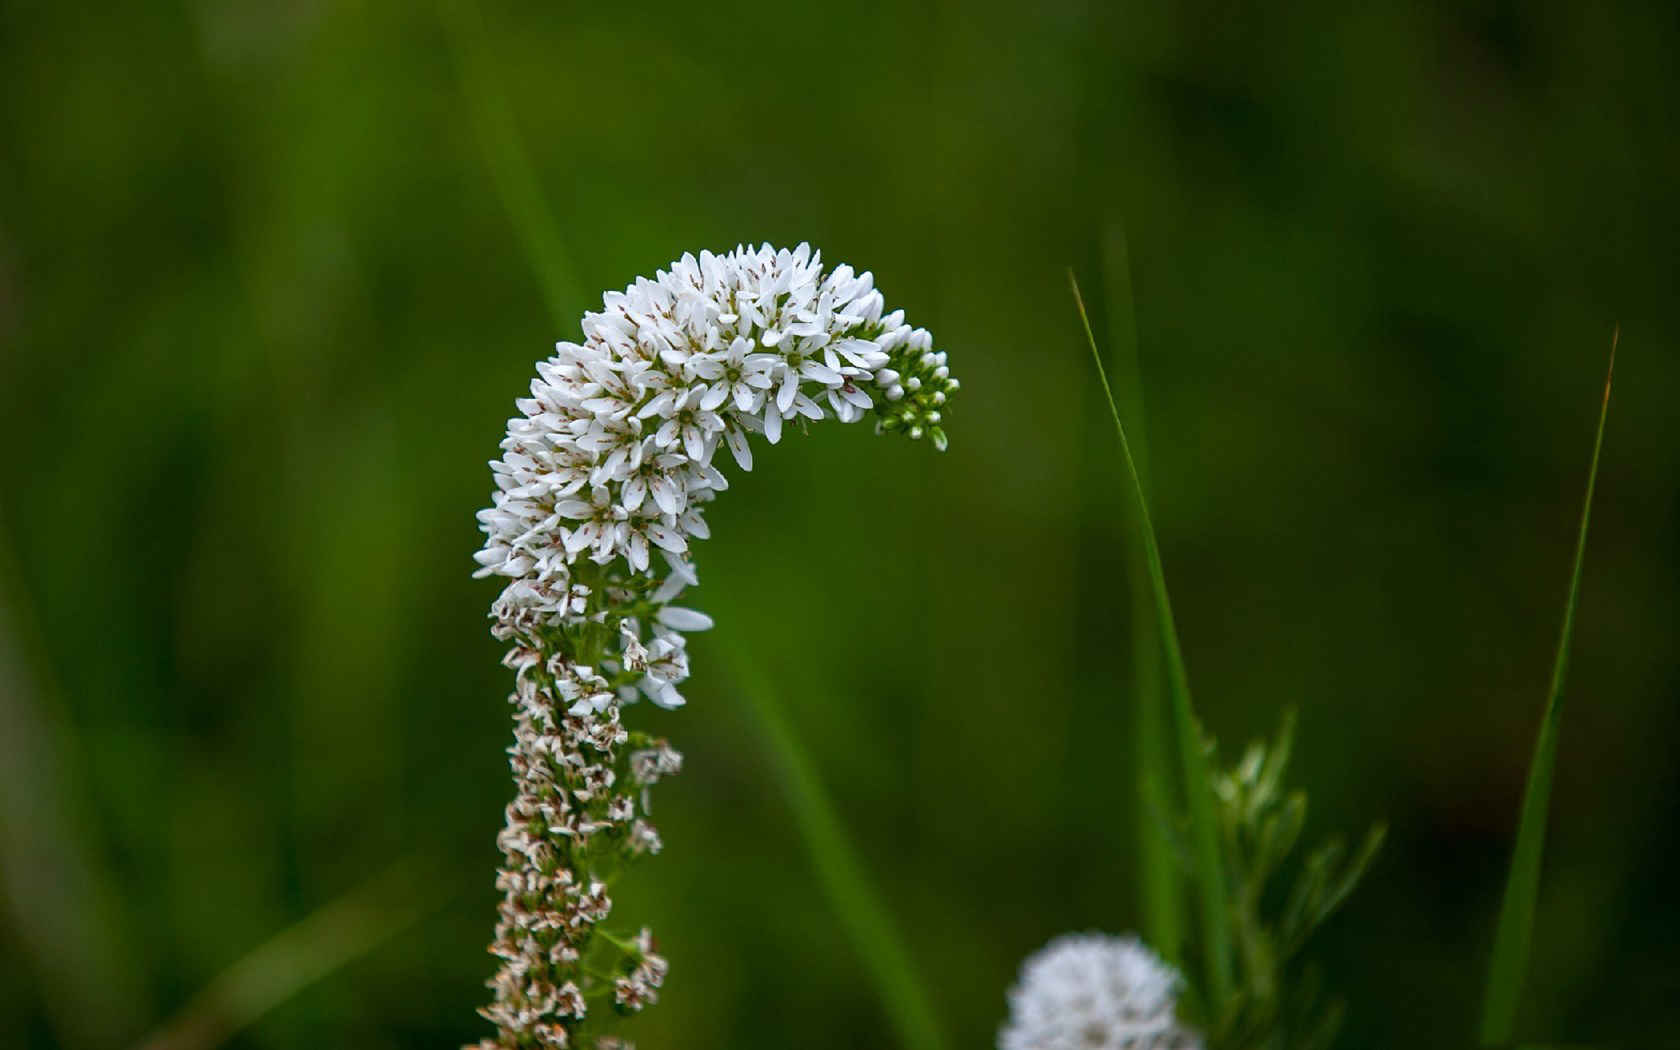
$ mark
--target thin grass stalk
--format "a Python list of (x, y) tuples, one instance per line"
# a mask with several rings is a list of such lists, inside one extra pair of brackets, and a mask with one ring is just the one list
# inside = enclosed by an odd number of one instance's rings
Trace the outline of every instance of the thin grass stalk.
[(1139, 473), (1076, 279), (1070, 269), (1069, 280), (1092, 355), (1112, 415), (1128, 475), (1136, 501), (1157, 616), (1160, 623), (1181, 768), (1188, 805), (1192, 854), (1201, 898), (1202, 947), (1205, 981), (1202, 990), (1210, 1021), (1217, 1022), (1231, 1000), (1234, 977), (1230, 921), (1227, 909), (1220, 835), (1207, 756), (1193, 710), (1189, 685), (1156, 539)]
[[(1142, 543), (1132, 547), (1129, 578), (1132, 672), (1133, 750), (1137, 773), (1136, 828), (1142, 926), (1146, 939), (1166, 961), (1183, 968), (1183, 905), (1177, 878), (1177, 864), (1168, 828), (1163, 823), (1172, 809), (1169, 753), (1161, 670), (1161, 645)], [(1143, 491), (1149, 491), (1149, 462), (1135, 312), (1128, 246), (1123, 226), (1116, 221), (1105, 228), (1101, 254), (1109, 304), (1109, 328), (1116, 378), (1126, 403), (1125, 415), (1133, 421), (1131, 436)]]
[(761, 673), (747, 660), (731, 653), (729, 672), (756, 717), (773, 760), (784, 781), (790, 806), (822, 887), (877, 988), (900, 1045), (917, 1050), (943, 1050), (945, 1042), (925, 990), (889, 914), (856, 859), (860, 853), (848, 843), (844, 827), (814, 767), (792, 731)]
[(129, 1035), (144, 1021), (141, 986), (132, 951), (122, 936), (119, 886), (101, 855), (100, 844), (76, 786), (87, 783), (71, 746), (62, 703), (32, 609), (26, 603), (9, 537), (0, 533), (0, 926), (8, 926), (15, 944), (17, 978), (32, 973), (22, 991), (37, 994), (52, 1035), (65, 1047), (109, 1046)]
[(568, 258), (555, 231), (558, 229), (492, 64), (482, 14), (474, 0), (438, 0), (449, 39), (455, 46), (465, 99), (494, 184), (523, 245), (554, 323), (563, 327), (580, 298)]
[(1499, 917), (1482, 1019), (1481, 1036), (1484, 1046), (1510, 1043), (1529, 959), (1543, 857), (1545, 835), (1563, 705), (1562, 701), (1592, 505), (1613, 378), (1615, 354), (1619, 338), (1619, 326), (1613, 337), (1584, 499), (1579, 524), (1572, 570), (1542, 723), (1538, 732), (1522, 804), (1518, 832)]
[(427, 864), (411, 856), (398, 861), (359, 886), (278, 933), (226, 969), (192, 999), (179, 1013), (137, 1045), (137, 1050), (214, 1050), (308, 987), (379, 946), (440, 905), (453, 888), (438, 880)]

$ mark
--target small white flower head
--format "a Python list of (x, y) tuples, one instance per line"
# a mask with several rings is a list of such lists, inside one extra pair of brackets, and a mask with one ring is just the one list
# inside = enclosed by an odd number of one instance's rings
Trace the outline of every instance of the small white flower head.
[(1010, 1017), (999, 1033), (998, 1050), (1201, 1050), (1200, 1038), (1179, 1024), (1175, 1012), (1180, 980), (1176, 972), (1134, 937), (1090, 933), (1059, 936), (1023, 963), (1018, 984), (1009, 991)]

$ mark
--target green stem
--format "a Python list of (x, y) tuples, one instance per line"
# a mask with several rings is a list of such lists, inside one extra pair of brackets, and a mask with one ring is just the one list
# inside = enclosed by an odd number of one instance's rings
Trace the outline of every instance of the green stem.
[(886, 910), (858, 862), (838, 816), (810, 760), (789, 727), (756, 668), (730, 651), (730, 669), (738, 690), (750, 704), (786, 784), (789, 799), (821, 886), (871, 975), (902, 1046), (916, 1050), (943, 1050), (945, 1043), (925, 991)]
[(1613, 377), (1619, 326), (1613, 339), (1577, 537), (1573, 566), (1543, 719), (1535, 744), (1522, 804), (1518, 833), (1501, 909), (1490, 967), (1481, 1031), (1483, 1045), (1510, 1043), (1529, 956), (1541, 871), (1548, 810), (1563, 705), (1562, 700), (1587, 536)]
[(1218, 1021), (1230, 1000), (1234, 981), (1230, 930), (1218, 823), (1207, 756), (1192, 707), (1191, 694), (1156, 539), (1142, 483), (1075, 277), (1070, 269), (1069, 280), (1101, 384), (1108, 401), (1137, 507), (1156, 611), (1161, 630), (1181, 768), (1188, 805), (1197, 884), (1201, 892), (1201, 913), (1207, 1001), (1210, 1020)]
[(447, 37), (456, 47), (464, 93), (494, 184), (524, 245), (554, 323), (564, 325), (570, 315), (566, 304), (580, 301), (567, 257), (556, 234), (556, 225), (533, 166), (496, 76), (489, 52), (482, 16), (473, 0), (440, 0), (440, 11), (448, 30)]
[[(1131, 603), (1132, 702), (1137, 783), (1136, 830), (1140, 871), (1139, 887), (1145, 937), (1163, 958), (1182, 969), (1182, 901), (1177, 880), (1177, 864), (1166, 821), (1173, 808), (1170, 801), (1169, 744), (1164, 716), (1161, 674), (1161, 648), (1142, 545), (1135, 545), (1128, 580)], [(1116, 379), (1126, 402), (1126, 416), (1133, 420), (1132, 440), (1143, 490), (1149, 490), (1149, 458), (1128, 247), (1123, 228), (1117, 221), (1106, 228), (1101, 255), (1111, 305), (1109, 331), (1115, 350)]]
[(225, 970), (200, 992), (171, 1020), (138, 1045), (140, 1050), (207, 1050), (220, 1045), (310, 985), (375, 948), (442, 904), (453, 888), (437, 878), (429, 863), (409, 856), (276, 935)]

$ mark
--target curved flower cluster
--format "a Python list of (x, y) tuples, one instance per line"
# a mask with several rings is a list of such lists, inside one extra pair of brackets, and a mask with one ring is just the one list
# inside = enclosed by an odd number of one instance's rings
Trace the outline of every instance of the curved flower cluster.
[[(879, 427), (945, 445), (940, 408), (958, 387), (927, 331), (906, 325), (902, 311), (888, 312), (870, 274), (842, 265), (827, 272), (808, 246), (779, 251), (765, 247), (685, 256), (665, 271), (603, 298), (603, 310), (584, 315), (582, 344), (560, 342), (510, 421), (501, 459), (491, 464), (498, 490), (479, 518), (487, 539), (477, 556), (480, 574), (509, 577), (497, 617), (551, 628), (576, 615), (573, 587), (581, 565), (623, 565), (646, 614), (655, 613), (696, 579), (688, 557), (690, 541), (709, 535), (702, 507), (729, 484), (714, 462), (722, 445), (743, 470), (751, 470), (750, 433), (778, 442), (786, 426), (831, 417), (849, 423), (873, 415)], [(659, 666), (639, 682), (645, 695), (665, 707), (681, 704), (671, 661), (681, 643), (669, 637), (692, 618), (680, 613), (642, 618), (668, 632), (651, 640), (650, 660)]]
[(1202, 1043), (1194, 1033), (1180, 1026), (1175, 1015), (1179, 976), (1134, 937), (1113, 937), (1094, 933), (1065, 935), (1054, 940), (1023, 963), (1019, 983), (1009, 991), (1010, 1018), (999, 1033), (998, 1050), (1200, 1050)]
[(500, 959), (492, 1004), (481, 1011), (499, 1031), (480, 1048), (630, 1046), (603, 1031), (603, 1021), (654, 1002), (667, 970), (647, 931), (620, 936), (605, 931), (611, 877), (628, 861), (661, 847), (648, 816), (648, 786), (680, 769), (681, 757), (663, 742), (623, 728), (619, 708), (644, 696), (664, 709), (685, 703), (677, 687), (689, 676), (685, 632), (711, 627), (708, 616), (671, 603), (696, 579), (689, 544), (708, 535), (702, 507), (728, 485), (716, 458), (721, 445), (744, 471), (751, 468), (750, 434), (777, 443), (787, 427), (831, 417), (849, 423), (873, 416), (879, 431), (898, 431), (945, 447), (940, 408), (958, 387), (927, 331), (906, 325), (902, 312), (888, 312), (871, 276), (843, 265), (828, 272), (807, 245), (781, 251), (765, 247), (685, 256), (652, 280), (642, 279), (583, 317), (584, 343), (559, 343), (518, 407), (495, 463), (493, 503), (477, 516), (486, 535), (477, 573), (509, 579), (492, 608), (493, 634), (512, 645), (505, 662), (516, 671), (515, 740), (509, 754), (517, 788), (499, 842), (505, 860), (497, 878), (504, 895), (493, 953)]

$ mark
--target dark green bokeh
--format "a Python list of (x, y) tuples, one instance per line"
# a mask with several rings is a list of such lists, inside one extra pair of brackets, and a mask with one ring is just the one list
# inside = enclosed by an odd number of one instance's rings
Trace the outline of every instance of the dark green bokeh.
[[(642, 6), (525, 4), (487, 9), (485, 47), (548, 199), (568, 279), (561, 332), (490, 175), (444, 20), (431, 4), (7, 5), (0, 13), (0, 678), (6, 706), (0, 1029), (29, 1045), (125, 1046), (253, 947), (407, 855), (435, 864), (443, 902), (426, 920), (262, 1018), (235, 1047), (438, 1047), (478, 1036), (505, 770), (507, 676), (484, 626), (493, 585), (468, 578), (495, 442), (537, 359), (595, 298), (689, 249), (803, 240), (875, 272), (890, 301), (933, 330), (965, 385), (949, 416), (950, 454), (831, 426), (775, 452), (716, 506), (695, 600), (720, 626), (698, 641), (687, 710), (632, 714), (673, 737), (689, 763), (657, 800), (668, 849), (627, 884), (620, 908), (653, 924), (674, 966), (666, 997), (635, 1028), (644, 1047), (890, 1046), (873, 988), (814, 880), (750, 706), (732, 690), (721, 646), (744, 648), (775, 686), (906, 938), (956, 1047), (988, 1046), (1018, 960), (1056, 932), (1137, 924), (1128, 698), (1127, 521), (1117, 462), (1062, 271), (1071, 262), (1102, 289), (1103, 242), (1123, 223), (1131, 249), (1158, 525), (1198, 705), (1228, 752), (1300, 708), (1296, 776), (1314, 796), (1309, 835), (1389, 819), (1389, 848), (1319, 948), (1352, 1009), (1346, 1046), (1393, 1048), (1468, 1043), (1559, 616), (1610, 326), (1624, 335), (1581, 602), (1532, 976), (1519, 1034), (1575, 1041), (1633, 1039), (1680, 1023), (1675, 645), (1680, 458), (1673, 315), (1680, 23), (1657, 5), (1238, 5)], [(16, 845), (45, 842), (93, 864), (85, 883)], [(81, 932), (39, 931), (67, 892)], [(101, 954), (67, 975), (54, 970), (73, 941)]]

